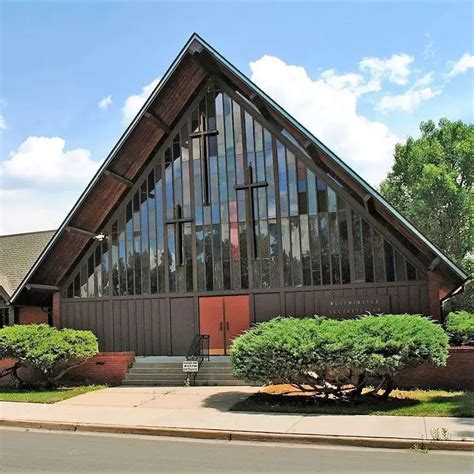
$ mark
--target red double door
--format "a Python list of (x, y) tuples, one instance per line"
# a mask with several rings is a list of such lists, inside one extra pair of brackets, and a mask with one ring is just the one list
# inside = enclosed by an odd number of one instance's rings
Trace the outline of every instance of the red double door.
[(228, 354), (233, 339), (244, 331), (248, 329), (250, 325), (250, 303), (248, 295), (241, 295), (237, 296), (213, 297), (199, 297), (200, 326), (200, 334), (208, 334), (210, 337), (210, 351), (211, 355), (221, 355)]

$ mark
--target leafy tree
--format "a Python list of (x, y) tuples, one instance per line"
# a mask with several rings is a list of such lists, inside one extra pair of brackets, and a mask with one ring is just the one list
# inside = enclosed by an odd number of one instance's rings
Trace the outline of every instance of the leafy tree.
[[(395, 161), (391, 171), (379, 187), (383, 196), (453, 260), (469, 271), (470, 254), (474, 248), (474, 124), (468, 124), (461, 121), (452, 121), (442, 118), (437, 125), (431, 120), (420, 124), (421, 136), (417, 138), (409, 137), (405, 144), (397, 144), (395, 150)], [(456, 301), (468, 306), (463, 308), (473, 311), (472, 304), (474, 290), (471, 285), (462, 297), (458, 297)]]
[(460, 311), (458, 312), (453, 312), (449, 314), (446, 321), (445, 328), (450, 338), (450, 342), (454, 345), (474, 345), (474, 314), (466, 311)]
[(440, 119), (438, 126), (432, 121), (422, 122), (420, 126), (421, 137), (416, 139), (409, 136), (405, 144), (397, 144), (395, 150), (395, 160), (392, 170), (381, 184), (380, 189), (382, 195), (419, 228), (426, 235), (454, 260), (460, 262), (474, 246), (474, 187), (474, 125), (460, 121), (452, 122), (446, 119)]

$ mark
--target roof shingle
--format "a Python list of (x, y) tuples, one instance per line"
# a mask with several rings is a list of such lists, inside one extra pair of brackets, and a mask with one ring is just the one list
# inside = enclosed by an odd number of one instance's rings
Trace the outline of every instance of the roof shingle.
[(0, 284), (6, 293), (11, 296), (28, 272), (55, 232), (53, 230), (28, 233), (0, 236)]

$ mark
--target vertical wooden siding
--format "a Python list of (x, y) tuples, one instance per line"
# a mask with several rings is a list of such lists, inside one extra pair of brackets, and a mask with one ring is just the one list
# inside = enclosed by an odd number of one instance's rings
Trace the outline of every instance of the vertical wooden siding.
[(63, 300), (61, 308), (61, 327), (90, 330), (98, 336), (100, 352), (122, 351), (133, 351), (138, 355), (181, 355), (185, 354), (197, 330), (193, 298), (129, 298), (123, 298), (115, 300)]
[[(134, 351), (138, 355), (185, 355), (194, 335), (199, 332), (198, 295), (188, 297), (142, 298), (124, 298), (96, 300), (72, 299), (63, 300), (61, 307), (61, 327), (91, 330), (98, 336), (101, 351)], [(316, 314), (321, 314), (321, 301), (330, 298), (359, 296), (364, 297), (379, 295), (389, 295), (392, 313), (416, 313), (429, 315), (428, 289), (426, 284), (411, 283), (392, 285), (377, 285), (362, 287), (301, 290), (285, 290), (250, 294), (252, 319), (254, 323), (265, 321), (280, 315), (290, 315), (300, 317), (310, 317)]]

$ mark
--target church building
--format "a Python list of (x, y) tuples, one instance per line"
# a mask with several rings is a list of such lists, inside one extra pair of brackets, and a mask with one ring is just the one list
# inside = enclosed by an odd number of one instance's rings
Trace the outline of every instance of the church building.
[(54, 326), (93, 330), (99, 339), (101, 351), (133, 351), (138, 355), (185, 355), (196, 334), (210, 335), (211, 354), (226, 354), (233, 338), (252, 325), (284, 314), (303, 318), (319, 314), (341, 319), (367, 313), (418, 313), (442, 320), (441, 301), (460, 289), (468, 276), (393, 208), (353, 170), (201, 38), (194, 34), (175, 60), (10, 299), (13, 305), (51, 307)]

